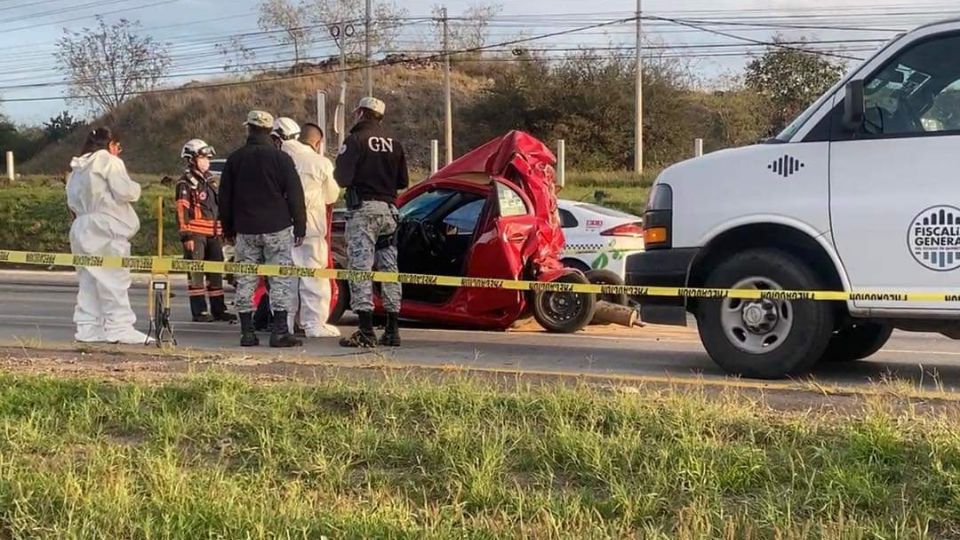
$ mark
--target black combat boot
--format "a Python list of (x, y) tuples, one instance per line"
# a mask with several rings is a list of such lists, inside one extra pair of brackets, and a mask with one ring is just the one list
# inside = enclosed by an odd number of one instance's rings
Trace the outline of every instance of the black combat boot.
[(213, 317), (207, 310), (207, 303), (205, 295), (196, 294), (191, 290), (190, 303), (191, 314), (193, 322), (200, 322), (205, 323), (214, 321)]
[(375, 348), (377, 345), (377, 338), (373, 328), (373, 317), (372, 312), (367, 311), (357, 313), (359, 320), (359, 327), (357, 331), (348, 338), (342, 338), (339, 343), (342, 347), (355, 348)]
[(303, 345), (302, 341), (294, 337), (290, 332), (287, 319), (288, 315), (286, 311), (273, 311), (272, 330), (270, 340), (270, 347), (279, 348), (285, 348), (298, 347)]
[(255, 332), (252, 312), (244, 312), (239, 315), (241, 327), (241, 347), (251, 347), (260, 345), (259, 340)]
[(228, 313), (224, 297), (221, 295), (219, 296), (212, 296), (210, 299), (210, 305), (212, 317), (215, 321), (231, 322), (235, 322), (237, 319), (236, 315)]
[(387, 347), (397, 347), (401, 346), (401, 340), (398, 323), (399, 314), (395, 313), (388, 313), (385, 330), (379, 341), (379, 345)]

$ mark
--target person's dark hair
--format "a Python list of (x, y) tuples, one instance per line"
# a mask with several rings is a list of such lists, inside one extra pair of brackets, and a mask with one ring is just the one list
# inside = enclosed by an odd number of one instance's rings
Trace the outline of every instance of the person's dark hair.
[(385, 119), (383, 115), (370, 109), (364, 108), (360, 108), (361, 115), (361, 119), (366, 120), (374, 120), (379, 122)]
[(247, 126), (249, 134), (253, 136), (269, 136), (272, 131), (272, 129), (268, 127), (264, 127), (256, 126), (248, 124)]
[(109, 127), (100, 127), (89, 131), (81, 151), (81, 155), (83, 155), (100, 150), (108, 149), (110, 143), (119, 142), (119, 137)]
[(316, 130), (321, 138), (325, 138), (325, 133), (323, 129), (318, 125), (309, 121), (308, 123), (304, 124), (301, 131), (305, 132), (311, 129)]

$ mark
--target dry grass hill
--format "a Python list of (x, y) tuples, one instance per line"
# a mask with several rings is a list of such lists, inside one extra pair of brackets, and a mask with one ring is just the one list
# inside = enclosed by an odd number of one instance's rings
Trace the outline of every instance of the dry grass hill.
[[(303, 122), (316, 120), (316, 90), (325, 90), (328, 94), (328, 117), (332, 120), (339, 81), (339, 74), (315, 73), (295, 79), (215, 88), (198, 88), (144, 95), (131, 100), (117, 110), (112, 120), (101, 119), (97, 122), (115, 127), (121, 133), (124, 149), (123, 157), (131, 171), (159, 174), (173, 174), (180, 170), (179, 149), (184, 142), (195, 137), (202, 138), (216, 147), (223, 157), (244, 141), (243, 119), (249, 109), (259, 108)], [(388, 123), (404, 141), (414, 167), (425, 169), (429, 161), (429, 139), (442, 139), (443, 115), (443, 76), (441, 70), (433, 66), (412, 67), (394, 66), (377, 70), (375, 79), (376, 91), (388, 104)], [(45, 148), (21, 169), (26, 173), (57, 173), (67, 170), (70, 158), (79, 151), (86, 130), (82, 130), (60, 142)], [(454, 70), (452, 81), (455, 112), (470, 105), (490, 81)], [(350, 107), (359, 99), (362, 86), (362, 73), (350, 73), (347, 102)], [(469, 134), (463, 130), (454, 142), (457, 153), (465, 152)], [(332, 133), (327, 147), (333, 152), (336, 138)]]

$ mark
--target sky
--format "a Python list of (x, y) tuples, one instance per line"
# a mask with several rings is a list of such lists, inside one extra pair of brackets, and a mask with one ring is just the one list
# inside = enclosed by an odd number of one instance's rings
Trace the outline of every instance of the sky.
[[(122, 17), (141, 22), (143, 32), (169, 44), (174, 61), (168, 85), (221, 77), (222, 59), (213, 45), (233, 35), (257, 33), (257, 0), (0, 0), (0, 80), (0, 112), (21, 124), (38, 124), (66, 109), (84, 117), (83, 104), (62, 99), (67, 91), (61, 74), (56, 72), (53, 51), (65, 28), (77, 30), (95, 23), (94, 16), (101, 13), (108, 22)], [(644, 21), (644, 35), (649, 47), (644, 54), (659, 54), (688, 61), (700, 80), (712, 81), (740, 71), (751, 55), (763, 50), (751, 41), (767, 42), (776, 34), (789, 41), (805, 38), (815, 43), (810, 46), (832, 54), (862, 58), (897, 33), (926, 22), (960, 14), (960, 2), (949, 0), (915, 0), (911, 2), (887, 0), (642, 0), (644, 16), (686, 21), (685, 27), (663, 19)], [(583, 26), (630, 17), (636, 8), (636, 0), (500, 0), (501, 10), (492, 25), (488, 43), (574, 30)], [(606, 54), (630, 56), (635, 34), (632, 22), (532, 41), (523, 45), (555, 57), (579, 48), (606, 47)], [(396, 47), (414, 53), (433, 48), (423, 43), (433, 31), (427, 19), (440, 0), (400, 0), (410, 20)], [(285, 47), (271, 45), (269, 35), (247, 36), (249, 44), (263, 50), (256, 62), (266, 62), (290, 56)], [(323, 58), (336, 52), (324, 30), (307, 55)], [(452, 17), (479, 0), (445, 0)]]

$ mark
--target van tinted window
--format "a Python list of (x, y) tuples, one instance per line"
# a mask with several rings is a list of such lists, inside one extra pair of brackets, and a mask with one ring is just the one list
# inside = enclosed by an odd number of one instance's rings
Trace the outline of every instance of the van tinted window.
[(960, 48), (960, 34), (931, 39), (910, 47), (865, 81), (865, 103), (866, 121), (863, 129), (867, 133), (875, 135), (905, 135), (954, 130), (960, 129), (960, 57), (956, 53)]

